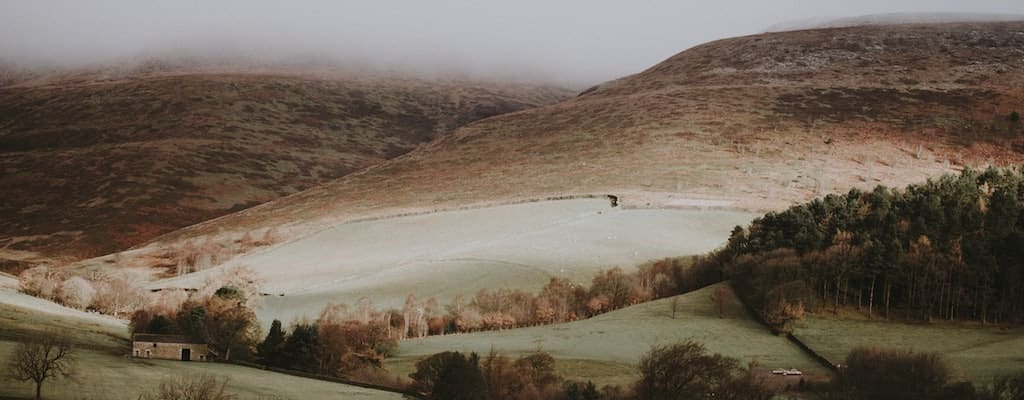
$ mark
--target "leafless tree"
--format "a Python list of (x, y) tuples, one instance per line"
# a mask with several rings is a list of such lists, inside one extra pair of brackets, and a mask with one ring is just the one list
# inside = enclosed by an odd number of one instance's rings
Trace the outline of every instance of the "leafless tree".
[(96, 292), (93, 298), (93, 306), (102, 312), (116, 316), (126, 313), (131, 313), (148, 302), (147, 293), (142, 286), (138, 271), (123, 270), (105, 275), (100, 281), (95, 283)]
[(241, 265), (233, 265), (222, 270), (220, 274), (210, 277), (198, 291), (197, 296), (202, 298), (211, 296), (219, 289), (226, 286), (232, 287), (238, 290), (244, 297), (249, 307), (255, 307), (260, 298), (260, 288), (264, 281), (257, 273), (247, 266)]
[(19, 276), (19, 290), (24, 293), (33, 296), (49, 300), (55, 299), (60, 289), (63, 277), (59, 269), (53, 268), (46, 266), (39, 266), (24, 271)]
[(80, 309), (84, 309), (91, 305), (96, 291), (91, 283), (83, 277), (75, 276), (64, 281), (60, 288), (59, 299), (61, 303), (69, 307)]
[(73, 376), (75, 367), (74, 348), (67, 335), (62, 332), (54, 331), (48, 331), (41, 334), (35, 335), (19, 344), (19, 346), (8, 362), (8, 378), (19, 381), (32, 381), (36, 384), (35, 400), (41, 399), (41, 388), (46, 379)]
[(182, 399), (193, 400), (234, 400), (238, 397), (226, 392), (227, 378), (220, 380), (211, 375), (203, 374), (173, 378), (165, 378), (155, 391), (140, 396), (140, 400), (178, 400)]
[(728, 287), (724, 285), (719, 285), (711, 295), (711, 299), (720, 318), (724, 317), (724, 307), (729, 298), (730, 294)]
[(259, 244), (265, 246), (273, 245), (281, 240), (281, 236), (276, 226), (267, 229), (261, 239)]

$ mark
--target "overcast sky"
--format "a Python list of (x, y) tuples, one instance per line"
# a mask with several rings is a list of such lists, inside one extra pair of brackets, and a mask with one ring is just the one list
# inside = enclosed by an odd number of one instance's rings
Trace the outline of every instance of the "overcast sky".
[(819, 17), (904, 12), (958, 12), (1024, 14), (1023, 0), (818, 0), (796, 1), (727, 0), (695, 1), (510, 0), (501, 2), (481, 0), (370, 0), (228, 1), (196, 0), (158, 1), (133, 0), (0, 0), (0, 58), (26, 66), (43, 63), (92, 64), (181, 52), (193, 54), (244, 54), (259, 58), (314, 57), (380, 66), (396, 66), (427, 71), (441, 70), (485, 76), (511, 76), (548, 79), (583, 84), (615, 78), (640, 71), (688, 47), (714, 39), (762, 32), (768, 27), (781, 22)]

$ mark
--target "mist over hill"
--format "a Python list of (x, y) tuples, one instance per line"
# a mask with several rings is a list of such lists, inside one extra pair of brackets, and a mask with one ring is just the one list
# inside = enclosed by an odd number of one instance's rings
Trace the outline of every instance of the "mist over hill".
[(171, 243), (221, 232), (257, 230), (277, 225), (293, 227), (297, 236), (313, 228), (360, 218), (580, 194), (617, 194), (631, 207), (669, 207), (699, 199), (746, 210), (771, 210), (849, 187), (899, 186), (970, 166), (1004, 165), (1022, 160), (1018, 129), (1007, 117), (1023, 106), (1019, 88), (1024, 82), (1024, 24), (1012, 22), (856, 27), (771, 33), (715, 41), (688, 49), (640, 73), (599, 85), (568, 101), (478, 121), (407, 154), (373, 168), (263, 206), (179, 231), (158, 240)]
[(848, 17), (818, 17), (784, 22), (769, 26), (764, 32), (777, 32), (795, 30), (835, 28), (859, 26), (881, 25), (916, 24), (965, 23), (970, 22), (999, 22), (1020, 21), (1024, 20), (1024, 14), (973, 13), (933, 12), (931, 13), (896, 13), (876, 14)]

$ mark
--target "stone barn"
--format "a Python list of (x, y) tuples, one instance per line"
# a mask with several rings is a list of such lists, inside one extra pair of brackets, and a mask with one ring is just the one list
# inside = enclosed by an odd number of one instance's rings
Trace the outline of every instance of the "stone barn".
[(179, 335), (147, 334), (134, 334), (132, 338), (133, 349), (131, 354), (135, 358), (145, 358), (190, 361), (205, 361), (209, 358), (208, 346), (204, 343), (199, 343), (185, 336)]

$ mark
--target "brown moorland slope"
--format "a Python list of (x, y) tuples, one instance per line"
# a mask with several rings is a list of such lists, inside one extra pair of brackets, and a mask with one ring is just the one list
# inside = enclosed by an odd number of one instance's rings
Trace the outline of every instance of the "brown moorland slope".
[(50, 257), (82, 258), (105, 254), (147, 241), (163, 233), (307, 189), (405, 153), (473, 120), (556, 102), (572, 95), (565, 90), (538, 86), (455, 81), (356, 76), (346, 73), (299, 74), (290, 72), (241, 70), (196, 71), (155, 68), (115, 74), (94, 71), (11, 78), (0, 90), (0, 184), (4, 194), (0, 206), (0, 250), (5, 270), (14, 271)]
[(755, 210), (777, 209), (825, 193), (881, 184), (897, 186), (968, 166), (1002, 165), (1023, 160), (1020, 123), (1007, 118), (1012, 111), (1024, 110), (1024, 23), (1001, 22), (857, 27), (772, 33), (721, 40), (691, 48), (641, 73), (591, 88), (570, 101), (478, 121), (405, 155), (322, 186), (158, 238), (153, 248), (225, 231), (234, 234), (278, 225), (296, 235), (350, 219), (573, 194), (612, 193), (622, 195), (627, 206), (669, 206), (688, 203), (682, 199), (716, 199), (740, 208)]

